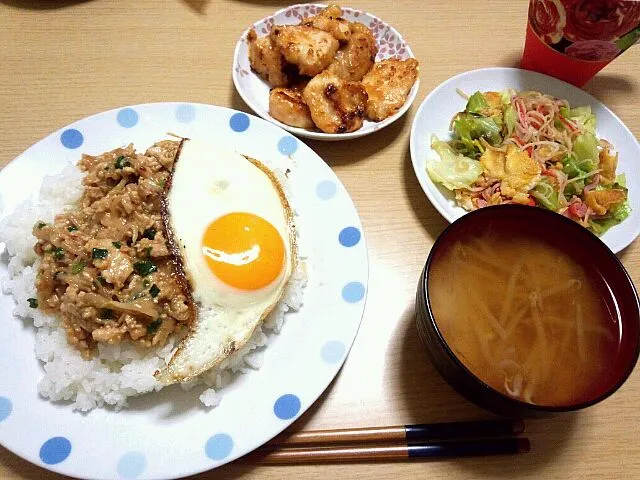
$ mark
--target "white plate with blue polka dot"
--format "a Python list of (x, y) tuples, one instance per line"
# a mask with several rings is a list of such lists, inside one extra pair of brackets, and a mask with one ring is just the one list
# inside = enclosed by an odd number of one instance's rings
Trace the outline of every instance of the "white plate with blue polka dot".
[(13, 300), (4, 294), (0, 299), (0, 313), (4, 322), (0, 354), (0, 444), (22, 457), (52, 471), (80, 478), (176, 478), (215, 468), (255, 449), (294, 422), (321, 394), (337, 374), (357, 334), (365, 304), (368, 274), (367, 250), (359, 218), (350, 197), (332, 170), (310, 148), (270, 122), (230, 109), (200, 104), (163, 103), (139, 105), (101, 113), (71, 124), (41, 140), (0, 171), (0, 190), (3, 202), (2, 216), (10, 213), (17, 204), (38, 191), (42, 176), (58, 173), (68, 163), (77, 161), (82, 153), (97, 154), (132, 142), (139, 151), (167, 136), (167, 132), (193, 138), (204, 136), (224, 143), (242, 153), (283, 168), (295, 164), (291, 185), (299, 225), (307, 242), (309, 277), (301, 310), (287, 315), (281, 333), (270, 337), (261, 368), (239, 376), (221, 391), (223, 401), (210, 411), (201, 406), (196, 391), (184, 392), (178, 385), (131, 400), (130, 407), (119, 412), (99, 408), (85, 415), (72, 411), (70, 404), (53, 404), (38, 396), (37, 385), (43, 369), (34, 356), (34, 331), (12, 316)]

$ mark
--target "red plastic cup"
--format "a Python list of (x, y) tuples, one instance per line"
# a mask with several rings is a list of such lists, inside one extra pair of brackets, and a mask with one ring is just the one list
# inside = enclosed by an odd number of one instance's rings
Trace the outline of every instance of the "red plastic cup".
[(530, 0), (525, 45), (521, 64), (522, 68), (548, 74), (580, 87), (621, 53), (640, 40), (640, 0)]

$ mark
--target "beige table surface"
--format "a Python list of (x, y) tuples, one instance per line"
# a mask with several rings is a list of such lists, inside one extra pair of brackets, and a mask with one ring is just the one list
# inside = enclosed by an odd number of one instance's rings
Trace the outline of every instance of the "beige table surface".
[[(416, 283), (433, 241), (447, 224), (429, 203), (414, 177), (409, 154), (409, 133), (414, 114), (422, 99), (437, 85), (458, 72), (489, 66), (516, 66), (523, 45), (527, 4), (526, 0), (358, 1), (350, 5), (372, 12), (394, 25), (410, 44), (421, 65), (421, 85), (417, 101), (404, 118), (375, 135), (353, 141), (333, 143), (307, 142), (336, 172), (349, 191), (361, 215), (370, 251), (370, 282), (366, 310), (357, 340), (340, 374), (317, 403), (293, 425), (299, 429), (383, 425), (484, 418), (489, 415), (461, 398), (442, 380), (430, 364), (416, 336), (413, 306)], [(56, 129), (91, 114), (124, 105), (160, 101), (193, 101), (249, 110), (234, 90), (231, 78), (232, 51), (239, 34), (250, 24), (286, 4), (278, 1), (138, 0), (46, 1), (0, 0), (0, 165), (4, 165), (28, 147)], [(285, 467), (260, 467), (232, 464), (201, 476), (205, 478), (332, 478), (393, 479), (428, 478), (640, 478), (640, 375), (637, 368), (623, 388), (607, 401), (586, 411), (527, 423), (534, 450), (526, 456), (429, 462)], [(617, 59), (586, 86), (586, 90), (602, 100), (623, 120), (637, 137), (640, 133), (640, 46)], [(51, 479), (60, 477), (30, 464), (0, 447), (0, 479)], [(636, 283), (640, 282), (640, 241), (636, 242), (620, 255)]]

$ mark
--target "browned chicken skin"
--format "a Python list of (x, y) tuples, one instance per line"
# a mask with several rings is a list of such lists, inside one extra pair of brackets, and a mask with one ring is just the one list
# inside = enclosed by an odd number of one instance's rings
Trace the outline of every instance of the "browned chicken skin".
[(289, 77), (285, 72), (285, 61), (278, 47), (274, 44), (269, 36), (258, 38), (254, 29), (251, 29), (247, 35), (247, 39), (249, 43), (248, 51), (251, 68), (257, 72), (260, 76), (272, 86), (276, 87), (288, 85), (290, 81)]
[(326, 71), (311, 80), (303, 91), (303, 98), (309, 107), (312, 119), (317, 127), (325, 133), (343, 133), (355, 131), (362, 126), (367, 98), (367, 93), (360, 83), (345, 81), (330, 72)]
[(272, 117), (287, 125), (300, 128), (311, 129), (315, 128), (309, 109), (303, 98), (301, 90), (290, 88), (275, 88), (271, 90), (269, 100), (269, 112)]
[[(360, 81), (364, 76), (373, 67), (378, 48), (376, 41), (371, 31), (364, 25), (357, 23), (352, 24), (353, 29), (350, 40), (339, 50), (328, 68), (329, 71), (346, 80), (351, 81)], [(353, 28), (356, 25), (360, 26)]]
[(418, 61), (412, 58), (406, 60), (388, 59), (375, 64), (371, 70), (362, 78), (362, 83), (368, 94), (366, 110), (367, 117), (374, 121), (380, 121), (394, 114), (404, 105), (410, 90), (418, 76)]
[(349, 40), (351, 33), (349, 22), (342, 17), (342, 11), (340, 7), (336, 5), (330, 5), (321, 11), (317, 16), (304, 19), (301, 25), (311, 26), (327, 32), (331, 34), (335, 38), (341, 42), (345, 42)]
[(301, 75), (313, 76), (322, 72), (332, 61), (339, 47), (339, 42), (330, 34), (322, 30), (308, 26), (294, 25), (296, 26), (276, 26), (272, 29), (270, 37), (280, 50), (286, 61), (296, 66)]

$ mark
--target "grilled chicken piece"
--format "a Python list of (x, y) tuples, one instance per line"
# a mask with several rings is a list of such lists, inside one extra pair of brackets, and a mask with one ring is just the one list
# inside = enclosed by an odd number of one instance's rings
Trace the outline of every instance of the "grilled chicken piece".
[(311, 129), (316, 128), (311, 116), (309, 108), (303, 98), (301, 90), (290, 88), (275, 88), (271, 90), (269, 100), (269, 112), (272, 117), (287, 125), (300, 128)]
[(347, 43), (337, 53), (328, 69), (331, 72), (343, 79), (350, 81), (360, 81), (364, 76), (373, 67), (378, 48), (376, 41), (371, 31), (364, 25), (357, 23), (351, 24), (352, 32), (351, 37)]
[(330, 34), (314, 27), (299, 25), (293, 26), (275, 26), (272, 30), (270, 37), (280, 50), (286, 61), (298, 67), (298, 71), (302, 75), (314, 76), (322, 72), (331, 62), (339, 47), (339, 42)]
[(303, 91), (303, 98), (309, 107), (312, 119), (317, 127), (325, 133), (342, 133), (355, 131), (362, 126), (367, 98), (367, 94), (363, 86), (359, 83), (345, 81), (330, 72), (326, 71), (311, 80)]
[(411, 88), (418, 77), (418, 61), (412, 58), (406, 60), (388, 59), (375, 64), (371, 70), (362, 78), (362, 83), (368, 94), (366, 113), (368, 118), (375, 121), (380, 121), (396, 113), (404, 104)]
[(266, 81), (273, 87), (279, 87), (288, 85), (290, 81), (289, 77), (285, 72), (285, 61), (279, 49), (273, 42), (270, 36), (258, 38), (255, 29), (251, 29), (247, 35), (247, 39), (249, 43), (248, 54), (251, 67)]
[(330, 5), (321, 11), (317, 16), (304, 19), (301, 25), (311, 26), (327, 32), (331, 34), (335, 38), (341, 42), (345, 42), (349, 40), (351, 33), (349, 22), (342, 17), (342, 11), (340, 7), (336, 5)]

